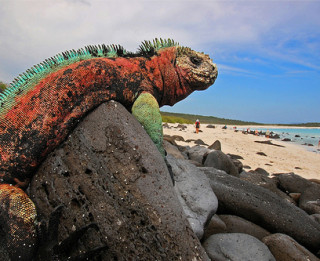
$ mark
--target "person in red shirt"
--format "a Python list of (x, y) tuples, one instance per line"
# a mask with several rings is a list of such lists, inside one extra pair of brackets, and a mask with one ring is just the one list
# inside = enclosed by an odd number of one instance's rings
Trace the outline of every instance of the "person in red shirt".
[(197, 119), (195, 123), (196, 132), (198, 135), (200, 126), (200, 121)]

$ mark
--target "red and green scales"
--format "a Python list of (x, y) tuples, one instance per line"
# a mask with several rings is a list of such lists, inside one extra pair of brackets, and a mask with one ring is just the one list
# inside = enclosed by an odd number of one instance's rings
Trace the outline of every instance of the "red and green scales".
[[(33, 231), (29, 221), (27, 225), (18, 220), (19, 224), (12, 224), (15, 215), (20, 215), (7, 209), (10, 204), (5, 204), (10, 198), (10, 194), (24, 194), (23, 189), (27, 187), (36, 169), (49, 153), (59, 145), (75, 127), (78, 122), (89, 112), (101, 104), (110, 100), (114, 100), (124, 105), (144, 126), (146, 130), (162, 154), (165, 154), (162, 145), (162, 129), (159, 108), (164, 105), (172, 105), (183, 99), (196, 90), (204, 90), (214, 83), (217, 76), (217, 69), (208, 55), (196, 52), (189, 48), (180, 46), (172, 40), (160, 40), (156, 39), (152, 42), (144, 41), (137, 53), (131, 53), (116, 45), (106, 46), (91, 46), (76, 51), (72, 50), (56, 56), (31, 68), (17, 78), (5, 92), (0, 95), (0, 203), (2, 219), (7, 221), (3, 228), (12, 234), (12, 227), (27, 227), (26, 230)], [(33, 256), (33, 249), (28, 252), (23, 251), (24, 238), (17, 237), (11, 242), (7, 242), (9, 254), (13, 260), (18, 254), (15, 250), (19, 245), (19, 252)], [(25, 208), (23, 204), (18, 210), (23, 212), (31, 206), (27, 203)], [(37, 240), (35, 235), (31, 240)], [(12, 240), (8, 236), (7, 241)], [(13, 192), (7, 193), (8, 189)]]

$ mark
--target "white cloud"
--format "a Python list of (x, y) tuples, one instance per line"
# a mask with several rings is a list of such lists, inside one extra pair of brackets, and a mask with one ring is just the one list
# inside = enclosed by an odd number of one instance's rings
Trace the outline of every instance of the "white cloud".
[(250, 77), (254, 77), (261, 76), (261, 74), (260, 73), (252, 72), (252, 71), (237, 67), (229, 66), (230, 65), (219, 64), (218, 67), (220, 74), (226, 73), (234, 75), (238, 75)]
[[(210, 50), (230, 58), (238, 51), (261, 52), (285, 59), (286, 54), (290, 59), (301, 60), (299, 50), (294, 54), (283, 48), (287, 39), (305, 40), (307, 48), (319, 49), (319, 43), (309, 43), (305, 35), (312, 31), (319, 37), (320, 22), (318, 18), (319, 4), (312, 1), (250, 1), (178, 1), (155, 1), (119, 0), (115, 1), (83, 0), (31, 0), (27, 1), (9, 0), (0, 0), (0, 78), (9, 81), (12, 77), (38, 62), (59, 52), (70, 49), (77, 49), (89, 44), (112, 43), (121, 44), (130, 51), (135, 51), (142, 40), (158, 37), (172, 38), (184, 45), (190, 46), (198, 51), (200, 46), (210, 46)], [(320, 65), (312, 65), (314, 61), (302, 61), (316, 68)]]

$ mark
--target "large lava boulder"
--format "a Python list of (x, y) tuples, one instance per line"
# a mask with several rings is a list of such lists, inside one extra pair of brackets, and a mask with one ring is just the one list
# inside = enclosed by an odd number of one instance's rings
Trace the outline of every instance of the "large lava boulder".
[(73, 231), (93, 222), (99, 226), (99, 231), (91, 230), (79, 240), (78, 247), (72, 252), (85, 251), (104, 244), (110, 248), (102, 254), (102, 260), (206, 260), (207, 256), (189, 225), (173, 188), (172, 182), (163, 158), (145, 131), (137, 121), (120, 103), (110, 102), (100, 106), (83, 120), (71, 134), (66, 141), (51, 154), (40, 167), (31, 184), (30, 194), (43, 218), (47, 219), (54, 208), (59, 205), (64, 205), (59, 232), (59, 240), (63, 240)]

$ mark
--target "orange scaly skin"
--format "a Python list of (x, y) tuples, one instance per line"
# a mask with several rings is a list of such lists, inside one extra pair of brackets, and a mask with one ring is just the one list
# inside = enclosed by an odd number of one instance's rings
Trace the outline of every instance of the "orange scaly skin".
[[(0, 132), (0, 176), (5, 183), (22, 184), (30, 179), (35, 169), (46, 156), (51, 151), (66, 138), (67, 134), (72, 130), (77, 122), (88, 112), (102, 103), (112, 99), (119, 102), (130, 109), (137, 95), (143, 91), (151, 93), (158, 101), (162, 105), (163, 88), (164, 84), (175, 90), (179, 89), (178, 77), (171, 61), (175, 59), (174, 46), (168, 50), (162, 51), (159, 56), (153, 59), (140, 58), (119, 58), (115, 59), (101, 58), (96, 58), (76, 63), (51, 74), (41, 81), (26, 95), (17, 99), (14, 107), (1, 117)], [(171, 99), (163, 101), (167, 104), (175, 103)], [(165, 75), (165, 83), (160, 75)]]
[[(172, 105), (186, 97), (196, 89), (205, 89), (213, 83), (216, 77), (216, 69), (211, 69), (215, 74), (210, 81), (202, 85), (193, 79), (189, 69), (179, 67), (176, 63), (177, 53), (177, 47), (169, 47), (160, 50), (152, 57), (145, 57), (93, 58), (77, 62), (49, 74), (35, 85), (32, 89), (22, 96), (17, 95), (14, 104), (4, 112), (0, 112), (0, 226), (8, 236), (7, 241), (8, 250), (13, 261), (23, 253), (23, 260), (30, 260), (34, 253), (34, 247), (23, 248), (21, 244), (35, 245), (35, 224), (36, 212), (33, 203), (19, 187), (26, 188), (36, 169), (46, 156), (62, 142), (84, 116), (102, 103), (111, 100), (115, 100), (121, 103), (129, 110), (140, 93), (147, 92), (153, 95), (160, 105)], [(21, 202), (21, 207), (13, 207), (16, 202)]]

